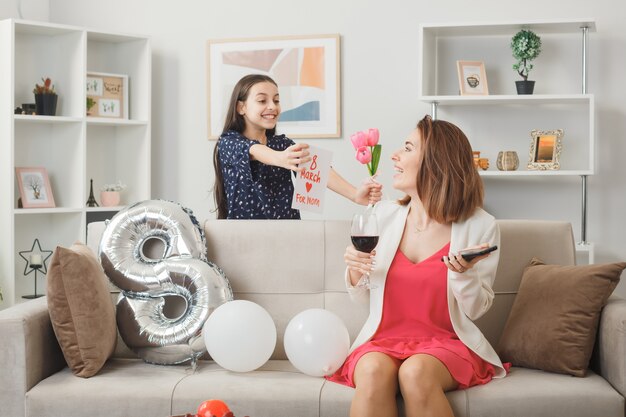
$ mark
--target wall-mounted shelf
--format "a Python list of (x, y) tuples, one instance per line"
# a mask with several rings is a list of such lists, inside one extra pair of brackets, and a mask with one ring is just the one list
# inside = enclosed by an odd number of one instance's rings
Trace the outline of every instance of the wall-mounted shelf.
[[(442, 23), (422, 25), (420, 29), (421, 39), (421, 63), (419, 69), (419, 100), (431, 104), (432, 118), (444, 118), (458, 124), (469, 137), (473, 148), (482, 152), (481, 157), (489, 157), (490, 169), (479, 173), (488, 181), (539, 178), (564, 178), (576, 176), (581, 178), (581, 230), (578, 251), (587, 253), (589, 261), (593, 261), (594, 246), (586, 242), (587, 176), (595, 174), (595, 110), (594, 95), (586, 93), (588, 33), (596, 30), (594, 19), (554, 19), (488, 23), (450, 24)], [(521, 79), (511, 70), (510, 38), (521, 29), (530, 29), (542, 37), (541, 65), (536, 65), (529, 79), (538, 79), (534, 95), (516, 95), (513, 81)], [(535, 171), (526, 169), (531, 141), (530, 132), (534, 130), (563, 129), (565, 133), (559, 171)], [(482, 61), (485, 65), (490, 95), (460, 96), (456, 60)], [(516, 151), (520, 161), (518, 171), (497, 171), (496, 160), (498, 151)]]
[(433, 104), (435, 103), (440, 106), (483, 105), (516, 105), (561, 104), (587, 102), (593, 99), (593, 96), (588, 94), (567, 94), (563, 95), (549, 94), (539, 95), (496, 95), (474, 96), (452, 96), (448, 95), (438, 96), (422, 96), (419, 100)]
[[(7, 245), (0, 252), (0, 284), (4, 297), (0, 309), (21, 301), (23, 295), (32, 292), (32, 279), (23, 277), (24, 261), (17, 252), (30, 248), (36, 237), (43, 248), (52, 250), (58, 245), (69, 246), (77, 240), (85, 240), (87, 217), (118, 211), (121, 207), (94, 208), (86, 207), (92, 178), (95, 197), (99, 201), (99, 189), (104, 184), (121, 181), (128, 185), (122, 196), (124, 204), (150, 199), (151, 167), (151, 54), (150, 41), (146, 37), (93, 31), (78, 27), (11, 19), (0, 21), (0, 107), (0, 193), (0, 229), (5, 231)], [(129, 119), (92, 118), (86, 115), (86, 76), (88, 72), (126, 74), (129, 80)], [(19, 191), (15, 176), (15, 167), (45, 167), (49, 175), (56, 208), (18, 208)], [(58, 94), (56, 116), (14, 115), (14, 108), (34, 101), (32, 89), (44, 77), (50, 77)], [(38, 288), (45, 288), (45, 275), (38, 274)]]

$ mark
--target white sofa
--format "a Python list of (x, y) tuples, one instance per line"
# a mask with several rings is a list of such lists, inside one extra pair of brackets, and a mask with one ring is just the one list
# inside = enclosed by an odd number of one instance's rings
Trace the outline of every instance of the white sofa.
[[(148, 364), (137, 358), (119, 341), (115, 354), (97, 375), (88, 379), (75, 377), (66, 366), (52, 329), (45, 298), (22, 303), (0, 312), (0, 417), (81, 417), (85, 416), (128, 417), (140, 416), (163, 417), (194, 412), (201, 401), (214, 397), (226, 401), (237, 417), (343, 417), (347, 416), (353, 393), (352, 389), (299, 373), (286, 359), (282, 342), (285, 327), (292, 317), (305, 309), (319, 307), (333, 311), (343, 319), (353, 340), (368, 312), (350, 302), (343, 284), (343, 252), (349, 240), (349, 223), (345, 221), (211, 221), (204, 223), (209, 259), (222, 268), (229, 279), (237, 299), (248, 299), (265, 307), (273, 317), (278, 329), (278, 341), (272, 359), (257, 371), (246, 373), (229, 372), (210, 361), (201, 361), (195, 372), (186, 366), (161, 366)], [(514, 367), (508, 377), (485, 385), (447, 394), (457, 417), (482, 416), (530, 417), (585, 416), (623, 417), (625, 412), (626, 376), (626, 301), (613, 296), (603, 311), (594, 358), (594, 369), (582, 378)], [(494, 346), (504, 326), (518, 287), (523, 269), (534, 255), (548, 263), (574, 264), (575, 256), (571, 226), (567, 223), (530, 221), (499, 221), (501, 232), (501, 259), (495, 284), (496, 297), (493, 308), (477, 323)]]

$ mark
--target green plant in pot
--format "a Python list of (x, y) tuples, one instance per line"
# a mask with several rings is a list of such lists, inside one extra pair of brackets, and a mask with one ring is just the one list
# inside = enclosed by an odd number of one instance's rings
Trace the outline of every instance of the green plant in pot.
[(90, 111), (94, 106), (96, 103), (96, 102), (93, 98), (89, 97), (87, 97), (86, 100), (87, 114), (88, 116), (91, 115)]
[(42, 78), (43, 83), (42, 85), (36, 84), (33, 92), (35, 96), (36, 112), (37, 115), (47, 115), (54, 116), (56, 113), (57, 101), (58, 97), (50, 78)]
[(511, 41), (512, 56), (518, 61), (512, 67), (523, 79), (523, 81), (516, 81), (516, 85), (518, 94), (532, 94), (533, 92), (535, 81), (529, 81), (528, 76), (533, 67), (532, 61), (538, 57), (541, 52), (541, 41), (540, 37), (530, 30), (524, 29), (514, 35)]

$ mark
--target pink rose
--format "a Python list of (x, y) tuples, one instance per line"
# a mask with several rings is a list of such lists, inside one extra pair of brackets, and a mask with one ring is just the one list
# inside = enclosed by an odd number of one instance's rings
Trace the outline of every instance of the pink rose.
[(368, 145), (368, 138), (365, 132), (360, 131), (353, 134), (350, 138), (352, 143), (355, 149), (358, 150), (363, 147)]
[(379, 130), (376, 128), (370, 128), (368, 131), (367, 136), (368, 140), (367, 141), (367, 146), (374, 146), (378, 144), (379, 138)]
[(372, 157), (372, 155), (370, 150), (371, 149), (366, 146), (362, 146), (357, 149), (356, 158), (359, 162), (363, 164), (367, 164), (371, 161)]

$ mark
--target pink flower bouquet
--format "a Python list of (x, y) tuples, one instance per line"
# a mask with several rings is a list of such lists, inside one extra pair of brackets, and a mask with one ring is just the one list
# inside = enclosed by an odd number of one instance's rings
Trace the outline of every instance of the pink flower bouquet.
[(356, 159), (362, 164), (366, 164), (368, 169), (370, 176), (374, 176), (376, 174), (380, 158), (382, 145), (378, 144), (379, 138), (379, 130), (375, 128), (372, 128), (367, 131), (361, 131), (357, 132), (351, 136), (351, 141), (356, 151)]

